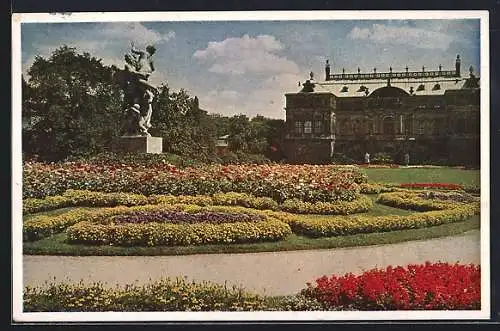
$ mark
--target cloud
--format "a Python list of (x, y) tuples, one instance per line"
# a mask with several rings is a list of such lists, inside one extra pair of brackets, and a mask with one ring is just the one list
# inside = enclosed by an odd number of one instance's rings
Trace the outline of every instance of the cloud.
[(288, 59), (276, 54), (283, 49), (283, 45), (273, 36), (267, 35), (260, 35), (254, 38), (247, 35), (242, 37), (238, 38), (228, 38), (219, 42), (209, 42), (207, 48), (201, 50), (197, 50), (192, 56), (196, 59), (210, 63), (209, 71), (214, 73), (240, 75), (251, 73), (256, 74), (291, 73), (295, 73), (299, 72), (299, 68), (296, 63)]
[(446, 50), (454, 39), (453, 37), (444, 32), (440, 32), (435, 30), (431, 30), (424, 28), (404, 26), (392, 26), (381, 24), (374, 24), (368, 28), (363, 28), (355, 27), (348, 33), (347, 37), (354, 40), (367, 40), (381, 44), (404, 45), (427, 49), (437, 49)]
[(295, 74), (277, 74), (262, 80), (260, 84), (253, 89), (244, 92), (233, 90), (212, 90), (206, 93), (200, 93), (200, 99), (201, 107), (207, 110), (211, 113), (216, 113), (228, 116), (232, 116), (238, 114), (245, 114), (250, 117), (260, 115), (271, 118), (284, 119), (285, 115), (284, 107), (285, 103), (285, 93), (296, 92), (299, 90), (297, 83), (303, 77)]
[(175, 31), (170, 30), (165, 33), (161, 33), (157, 31), (150, 29), (138, 22), (121, 23), (76, 24), (69, 24), (64, 28), (58, 29), (54, 29), (49, 33), (37, 35), (36, 41), (32, 46), (36, 49), (31, 55), (23, 59), (22, 65), (24, 74), (26, 75), (34, 60), (36, 55), (46, 58), (50, 56), (55, 50), (63, 45), (76, 48), (78, 53), (87, 52), (96, 57), (102, 59), (104, 64), (111, 65), (123, 66), (124, 61), (122, 57), (117, 56), (117, 54), (127, 52), (131, 41), (135, 42), (136, 46), (142, 48), (150, 44), (159, 44), (171, 41), (175, 38)]

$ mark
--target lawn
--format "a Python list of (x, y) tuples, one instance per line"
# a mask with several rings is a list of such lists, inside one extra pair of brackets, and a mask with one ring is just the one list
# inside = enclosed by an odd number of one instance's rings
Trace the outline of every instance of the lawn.
[(366, 168), (361, 170), (368, 176), (369, 182), (374, 183), (454, 183), (458, 184), (480, 186), (480, 170), (468, 170), (452, 168), (398, 168), (394, 169), (384, 168)]

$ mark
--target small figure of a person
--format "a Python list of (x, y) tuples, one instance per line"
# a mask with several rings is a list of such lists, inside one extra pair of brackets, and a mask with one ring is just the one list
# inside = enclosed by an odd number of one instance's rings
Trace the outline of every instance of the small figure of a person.
[(370, 162), (370, 154), (367, 152), (366, 151), (364, 158), (365, 160), (365, 164), (368, 164), (369, 166)]
[(409, 164), (409, 153), (405, 153), (404, 158), (405, 165), (408, 166)]

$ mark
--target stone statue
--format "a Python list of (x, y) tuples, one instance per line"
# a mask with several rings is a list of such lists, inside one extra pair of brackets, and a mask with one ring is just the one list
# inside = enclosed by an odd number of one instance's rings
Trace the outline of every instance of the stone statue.
[(125, 112), (126, 117), (125, 124), (125, 130), (127, 135), (134, 136), (150, 136), (148, 131), (151, 127), (152, 104), (155, 97), (158, 93), (156, 87), (149, 83), (148, 79), (155, 69), (154, 67), (153, 56), (156, 51), (155, 47), (150, 45), (146, 47), (146, 50), (140, 50), (136, 48), (132, 41), (130, 53), (124, 56), (126, 64), (124, 69), (118, 72), (118, 79), (125, 93), (125, 101), (127, 105)]

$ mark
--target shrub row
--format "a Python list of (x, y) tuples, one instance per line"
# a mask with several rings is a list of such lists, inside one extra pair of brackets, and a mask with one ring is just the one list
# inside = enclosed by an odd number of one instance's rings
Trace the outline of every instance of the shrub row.
[(374, 217), (370, 216), (361, 216), (318, 218), (312, 219), (298, 216), (289, 222), (293, 232), (299, 234), (311, 237), (322, 237), (347, 235), (360, 233), (383, 232), (398, 230), (419, 228), (438, 225), (455, 222), (464, 221), (476, 214), (478, 214), (480, 209), (479, 204), (474, 203), (472, 204), (464, 204), (451, 209), (418, 213), (406, 216), (392, 215)]
[(221, 212), (205, 211), (197, 213), (191, 213), (183, 211), (160, 210), (152, 212), (144, 212), (138, 211), (130, 214), (122, 215), (118, 215), (111, 218), (110, 222), (116, 225), (121, 224), (131, 224), (129, 223), (139, 224), (151, 222), (175, 224), (184, 224), (188, 223), (192, 224), (199, 223), (210, 223), (215, 224), (241, 222), (257, 222), (262, 221), (266, 218), (261, 215), (251, 215), (244, 213), (235, 213)]
[(330, 277), (324, 276), (316, 280), (316, 285), (308, 284), (308, 288), (302, 291), (303, 296), (314, 299), (325, 305), (327, 309), (380, 310), (476, 310), (480, 309), (481, 297), (481, 286), (480, 267), (473, 265), (453, 265), (445, 263), (427, 263), (423, 265), (410, 265), (405, 268), (389, 266), (385, 269), (374, 269), (367, 271), (360, 275), (347, 274), (340, 277), (334, 275)]
[(320, 202), (313, 203), (307, 202), (303, 202), (297, 199), (289, 199), (280, 204), (268, 197), (256, 197), (250, 194), (233, 192), (225, 193), (218, 193), (211, 196), (184, 196), (162, 195), (153, 195), (148, 197), (139, 194), (94, 192), (86, 190), (68, 190), (61, 196), (53, 196), (42, 199), (25, 199), (23, 202), (23, 212), (26, 214), (46, 211), (70, 206), (91, 207), (111, 207), (122, 205), (129, 206), (151, 204), (191, 204), (203, 206), (213, 205), (232, 206), (239, 206), (263, 210), (281, 210), (289, 212), (305, 214), (340, 214), (344, 215), (364, 212), (372, 208), (373, 205), (371, 199), (361, 196), (357, 199), (352, 201)]
[(162, 246), (215, 244), (226, 243), (224, 244), (276, 241), (280, 240), (291, 234), (291, 230), (288, 224), (277, 220), (269, 220), (258, 222), (240, 222), (215, 224), (211, 223), (185, 224), (154, 223), (130, 224), (101, 224), (89, 222), (81, 222), (69, 227), (66, 231), (68, 242), (74, 244), (127, 246)]
[(361, 196), (357, 199), (352, 201), (340, 201), (332, 203), (326, 202), (317, 202), (315, 203), (305, 202), (295, 199), (286, 200), (280, 207), (281, 210), (292, 213), (301, 214), (346, 215), (365, 212), (369, 210), (373, 207), (373, 202), (369, 197)]
[(419, 195), (423, 193), (421, 192), (400, 191), (402, 192), (383, 193), (378, 196), (377, 202), (381, 204), (397, 208), (410, 210), (421, 211), (426, 211), (441, 210), (448, 209), (460, 204), (460, 202), (425, 199)]
[(149, 205), (129, 207), (121, 206), (109, 208), (103, 208), (95, 210), (91, 210), (80, 208), (74, 209), (59, 215), (53, 216), (41, 215), (35, 216), (23, 223), (23, 239), (26, 241), (35, 241), (61, 232), (71, 226), (83, 221), (105, 225), (112, 223), (113, 216), (124, 215), (132, 215), (138, 212), (143, 213), (166, 212), (166, 211), (191, 213), (192, 214), (206, 212), (241, 214), (258, 217), (265, 217), (266, 221), (270, 219), (280, 220), (281, 215), (285, 215), (285, 213), (276, 212), (270, 213), (263, 211), (240, 207), (184, 205), (180, 204), (176, 205), (161, 204), (157, 205)]
[(199, 283), (189, 282), (183, 279), (170, 279), (166, 278), (149, 284), (141, 285), (130, 285), (114, 288), (107, 287), (100, 283), (96, 283), (88, 285), (82, 283), (76, 284), (52, 283), (44, 287), (26, 287), (23, 296), (24, 312), (94, 312), (117, 311), (125, 312), (156, 311), (245, 311), (264, 310), (266, 306), (264, 297), (249, 293), (240, 288), (220, 285), (208, 282)]
[(367, 194), (377, 194), (387, 192), (392, 192), (396, 189), (395, 188), (391, 186), (373, 183), (362, 183), (359, 185), (360, 189), (360, 193)]
[(87, 207), (112, 207), (121, 205), (126, 206), (144, 205), (150, 203), (150, 199), (140, 194), (114, 192), (110, 193), (97, 192), (86, 190), (70, 190), (65, 191), (62, 195), (52, 196), (48, 196), (43, 199), (29, 198), (23, 200), (23, 213), (26, 214), (41, 212), (72, 206)]

